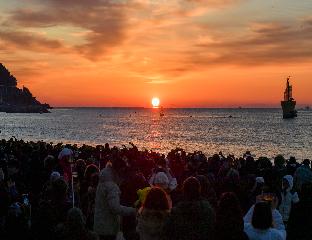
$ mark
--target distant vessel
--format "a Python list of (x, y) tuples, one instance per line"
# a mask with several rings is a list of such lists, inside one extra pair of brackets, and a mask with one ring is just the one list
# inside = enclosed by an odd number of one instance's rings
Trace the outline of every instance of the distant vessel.
[(290, 77), (287, 78), (286, 88), (284, 94), (284, 100), (280, 102), (283, 110), (283, 118), (285, 119), (289, 118), (293, 118), (297, 117), (297, 112), (295, 108), (296, 106), (296, 102), (292, 96), (292, 85), (290, 85)]
[(166, 114), (164, 114), (164, 110), (162, 106), (160, 109), (160, 117), (162, 117)]

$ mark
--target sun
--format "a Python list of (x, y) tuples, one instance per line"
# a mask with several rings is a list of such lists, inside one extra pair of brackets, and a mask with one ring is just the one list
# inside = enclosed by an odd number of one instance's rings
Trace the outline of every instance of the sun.
[(160, 104), (160, 102), (159, 98), (155, 97), (153, 98), (152, 99), (152, 104), (153, 108), (158, 108)]

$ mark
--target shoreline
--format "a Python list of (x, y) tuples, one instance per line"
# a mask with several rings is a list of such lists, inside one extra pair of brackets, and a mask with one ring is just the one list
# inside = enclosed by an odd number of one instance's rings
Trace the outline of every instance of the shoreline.
[[(7, 139), (0, 138), (0, 147), (3, 140), (7, 142), (12, 140), (15, 142), (21, 142), (25, 145), (39, 144), (50, 145), (52, 148), (57, 146), (61, 148), (67, 147), (72, 149), (76, 149), (78, 151), (83, 148), (92, 149), (95, 151), (98, 148), (104, 148), (108, 144), (110, 148), (125, 149), (130, 149), (133, 147), (137, 148), (139, 152), (144, 152), (148, 151), (149, 153), (153, 153), (161, 155), (167, 155), (177, 150), (185, 152), (187, 154), (201, 153), (208, 158), (212, 156), (221, 152), (226, 156), (232, 156), (236, 159), (242, 158), (245, 154), (243, 150), (240, 155), (236, 155), (232, 153), (217, 150), (213, 153), (209, 153), (198, 149), (194, 151), (188, 151), (183, 148), (178, 146), (167, 151), (158, 151), (157, 149), (153, 149), (145, 147), (141, 147), (131, 142), (124, 144), (118, 145), (112, 144), (108, 142), (100, 144), (92, 144), (84, 142), (78, 143), (80, 142), (73, 142), (69, 141), (65, 142), (60, 141), (56, 142), (52, 141), (38, 140), (37, 141), (31, 140), (19, 139), (13, 136)], [(291, 155), (287, 157), (282, 154), (278, 154), (274, 156), (268, 156), (271, 154), (267, 154), (266, 156), (254, 154), (254, 151), (250, 156), (257, 160), (261, 158), (268, 158), (273, 164), (275, 156), (280, 156), (284, 157), (286, 161), (293, 157), (300, 163), (307, 159), (311, 159), (308, 157), (299, 158), (298, 156)], [(245, 152), (250, 152), (247, 148)]]

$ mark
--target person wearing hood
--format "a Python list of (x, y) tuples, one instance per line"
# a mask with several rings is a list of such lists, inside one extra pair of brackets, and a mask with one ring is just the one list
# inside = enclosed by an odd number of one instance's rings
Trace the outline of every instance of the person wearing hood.
[(109, 162), (106, 167), (100, 172), (99, 177), (99, 183), (97, 187), (95, 203), (94, 224), (94, 231), (99, 235), (101, 240), (104, 239), (110, 239), (115, 240), (117, 235), (120, 233), (120, 216), (129, 216), (134, 215), (135, 217), (136, 212), (135, 208), (123, 206), (120, 203), (120, 196), (121, 192), (119, 186), (122, 182), (122, 178), (127, 170), (128, 166), (126, 161), (119, 156), (115, 156), (110, 164)]
[(169, 191), (169, 179), (165, 173), (163, 172), (159, 172), (155, 174), (150, 182), (151, 187), (152, 186), (161, 188), (166, 191)]
[(287, 175), (283, 177), (282, 188), (281, 197), (281, 201), (279, 207), (279, 211), (282, 216), (284, 223), (288, 223), (287, 222), (289, 218), (290, 212), (293, 204), (295, 204), (299, 202), (299, 198), (297, 192), (296, 193), (293, 189), (293, 178), (291, 175)]
[(68, 183), (70, 182), (72, 177), (71, 164), (72, 159), (74, 154), (72, 150), (71, 149), (64, 147), (60, 153), (59, 153), (58, 157), (59, 163), (63, 172), (63, 176), (64, 180)]
[(171, 191), (175, 190), (177, 186), (177, 180), (172, 174), (170, 169), (168, 168), (167, 163), (165, 159), (161, 159), (157, 161), (157, 165), (155, 169), (153, 169), (153, 172), (148, 182), (152, 186), (159, 186), (166, 189), (166, 190)]
[(136, 229), (140, 237), (140, 240), (158, 240), (162, 238), (164, 224), (169, 214), (171, 208), (168, 195), (166, 193), (163, 189), (156, 187), (152, 187), (148, 192), (144, 201), (143, 205), (140, 209), (137, 218), (137, 225)]

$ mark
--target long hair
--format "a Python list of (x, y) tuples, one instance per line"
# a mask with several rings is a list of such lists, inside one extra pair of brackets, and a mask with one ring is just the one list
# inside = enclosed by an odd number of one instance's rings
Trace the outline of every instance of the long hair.
[(242, 211), (240, 205), (238, 198), (235, 193), (231, 192), (227, 192), (222, 194), (218, 205), (217, 212), (217, 218), (220, 217), (225, 217), (224, 220), (227, 218), (232, 216), (235, 215), (234, 217), (237, 219), (242, 219), (243, 217)]
[(244, 227), (243, 216), (239, 201), (235, 193), (231, 192), (227, 192), (222, 194), (218, 206), (216, 210), (216, 225), (215, 229), (216, 239), (220, 240), (245, 239), (244, 231)]
[(95, 164), (91, 164), (87, 166), (84, 173), (84, 179), (89, 183), (91, 180), (93, 174), (95, 173), (99, 173), (100, 171), (100, 169)]
[(143, 205), (142, 209), (157, 210), (162, 211), (166, 211), (170, 209), (170, 206), (168, 196), (165, 191), (160, 188), (156, 187), (153, 187), (148, 193), (144, 202)]
[(185, 199), (189, 201), (196, 201), (200, 199), (201, 195), (201, 186), (199, 181), (194, 177), (190, 177), (186, 179), (183, 184), (183, 191)]
[(273, 220), (271, 207), (269, 203), (265, 202), (259, 202), (255, 205), (252, 219), (252, 226), (257, 229), (264, 230), (266, 230), (272, 227)]

